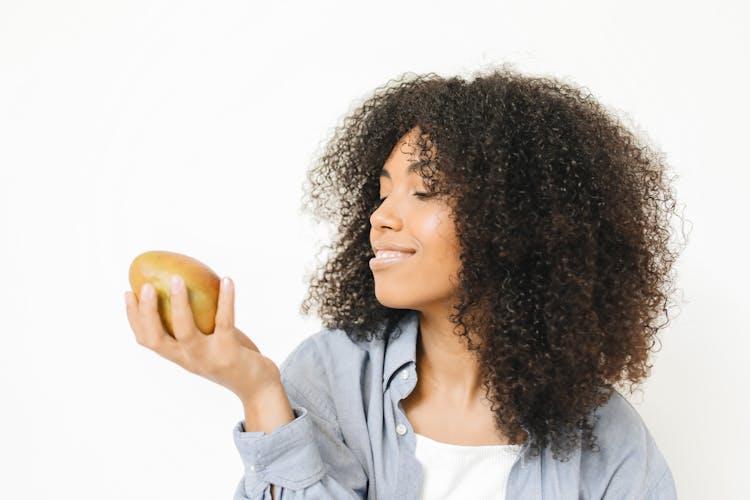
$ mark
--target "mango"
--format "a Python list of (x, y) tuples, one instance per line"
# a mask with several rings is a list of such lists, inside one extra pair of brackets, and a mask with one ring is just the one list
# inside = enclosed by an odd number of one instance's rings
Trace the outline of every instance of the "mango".
[(215, 319), (218, 306), (220, 279), (218, 275), (206, 265), (189, 256), (173, 252), (152, 250), (145, 252), (137, 256), (132, 262), (129, 269), (129, 280), (131, 288), (140, 301), (141, 286), (146, 282), (151, 283), (156, 291), (159, 316), (166, 331), (174, 338), (174, 332), (171, 314), (170, 293), (171, 276), (178, 273), (183, 279), (187, 289), (189, 302), (197, 328), (204, 334), (212, 334), (215, 328)]

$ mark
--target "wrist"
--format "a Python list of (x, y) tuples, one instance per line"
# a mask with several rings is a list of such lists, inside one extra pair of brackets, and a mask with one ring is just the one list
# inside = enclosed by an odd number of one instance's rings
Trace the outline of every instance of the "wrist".
[(247, 364), (250, 366), (249, 370), (245, 369), (239, 376), (240, 381), (236, 390), (231, 391), (240, 399), (244, 406), (249, 406), (254, 404), (258, 400), (262, 399), (265, 394), (272, 394), (284, 388), (281, 382), (280, 371), (276, 365), (271, 359), (264, 356), (254, 356)]
[(279, 381), (278, 385), (273, 385), (265, 388), (261, 391), (254, 394), (251, 398), (242, 400), (245, 416), (245, 432), (254, 432), (261, 431), (267, 434), (272, 433), (275, 429), (284, 424), (292, 422), (295, 418), (295, 416), (283, 386)]

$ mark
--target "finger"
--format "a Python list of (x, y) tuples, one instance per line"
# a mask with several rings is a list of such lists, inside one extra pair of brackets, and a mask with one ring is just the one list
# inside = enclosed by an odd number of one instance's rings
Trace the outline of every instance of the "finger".
[(145, 282), (141, 288), (140, 300), (137, 304), (137, 310), (135, 313), (135, 318), (133, 322), (137, 327), (136, 336), (139, 343), (172, 361), (179, 363), (181, 354), (177, 348), (177, 341), (170, 336), (164, 328), (158, 310), (158, 305), (156, 291), (152, 284)]
[(217, 310), (217, 313), (215, 319), (216, 331), (220, 328), (229, 331), (234, 325), (234, 286), (232, 281), (229, 277), (225, 277), (221, 281)]
[(126, 291), (124, 296), (125, 298), (127, 319), (128, 319), (131, 329), (135, 333), (139, 332), (140, 326), (137, 318), (138, 314), (138, 305), (136, 299), (132, 291)]
[(189, 303), (188, 292), (183, 279), (180, 275), (174, 274), (171, 279), (170, 298), (172, 322), (175, 336), (179, 342), (190, 343), (194, 341), (199, 333), (193, 317), (192, 310)]

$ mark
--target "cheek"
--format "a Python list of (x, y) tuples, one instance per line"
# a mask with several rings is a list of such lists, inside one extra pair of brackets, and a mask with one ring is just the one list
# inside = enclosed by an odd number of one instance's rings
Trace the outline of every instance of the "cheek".
[(420, 226), (420, 234), (423, 238), (423, 242), (426, 248), (430, 248), (430, 252), (445, 259), (454, 260), (458, 259), (458, 243), (453, 222), (445, 211), (441, 211), (426, 217)]
[(433, 235), (437, 235), (443, 237), (446, 232), (445, 223), (443, 216), (439, 213), (433, 213), (426, 217), (425, 217), (421, 225), (421, 229), (424, 234)]

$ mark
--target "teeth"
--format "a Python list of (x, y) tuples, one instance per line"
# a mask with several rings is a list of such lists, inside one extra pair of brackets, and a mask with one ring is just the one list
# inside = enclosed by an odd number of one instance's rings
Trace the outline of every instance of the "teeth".
[(411, 255), (412, 252), (404, 252), (388, 250), (379, 250), (376, 254), (376, 258), (394, 258), (392, 257), (398, 258), (402, 257), (406, 255)]

